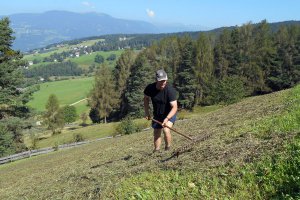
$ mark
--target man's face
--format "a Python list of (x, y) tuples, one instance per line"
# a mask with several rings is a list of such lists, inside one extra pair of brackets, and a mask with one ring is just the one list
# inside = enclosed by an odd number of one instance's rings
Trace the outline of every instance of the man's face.
[(162, 90), (166, 87), (167, 81), (168, 80), (160, 80), (162, 81), (157, 81), (156, 87), (158, 88), (156, 89)]

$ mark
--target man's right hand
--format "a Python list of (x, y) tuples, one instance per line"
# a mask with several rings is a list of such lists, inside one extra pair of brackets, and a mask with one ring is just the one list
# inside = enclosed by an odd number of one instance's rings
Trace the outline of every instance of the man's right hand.
[(146, 115), (145, 118), (145, 119), (150, 120), (151, 120), (151, 116), (150, 115)]

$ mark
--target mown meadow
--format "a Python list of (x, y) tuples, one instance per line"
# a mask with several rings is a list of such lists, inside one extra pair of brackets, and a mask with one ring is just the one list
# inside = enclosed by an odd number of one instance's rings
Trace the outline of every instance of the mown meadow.
[[(93, 85), (94, 79), (93, 77), (86, 77), (82, 78), (77, 78), (59, 81), (52, 82), (48, 82), (40, 84), (40, 90), (34, 93), (32, 99), (27, 105), (39, 111), (45, 111), (45, 106), (50, 94), (55, 94), (57, 97), (61, 106), (69, 105), (86, 98), (89, 92)], [(79, 114), (88, 110), (86, 105), (87, 101), (83, 101), (79, 103), (74, 105), (76, 107), (78, 114)]]
[[(164, 151), (152, 154), (152, 130), (142, 131), (138, 133), (92, 143), (72, 149), (63, 150), (14, 162), (0, 166), (0, 199), (244, 199), (299, 199), (300, 177), (299, 171), (300, 161), (300, 119), (300, 86), (291, 89), (265, 95), (247, 98), (238, 103), (216, 109), (208, 108), (204, 114), (193, 113), (190, 117), (177, 121), (175, 125), (176, 129), (195, 138), (207, 135), (206, 139), (195, 144), (177, 157), (172, 157), (172, 151)], [(186, 145), (191, 142), (173, 132), (173, 150)]]

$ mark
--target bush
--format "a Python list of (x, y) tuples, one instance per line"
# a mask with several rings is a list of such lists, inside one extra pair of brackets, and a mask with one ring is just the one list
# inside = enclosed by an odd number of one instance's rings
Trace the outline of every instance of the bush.
[(15, 153), (14, 148), (13, 140), (13, 136), (11, 132), (4, 126), (0, 124), (0, 157), (9, 155), (10, 154)]
[(125, 134), (126, 135), (131, 134), (137, 131), (138, 127), (136, 125), (130, 117), (126, 117), (126, 118), (122, 120), (118, 126), (116, 128), (116, 132), (123, 135)]
[(74, 142), (79, 142), (84, 141), (84, 138), (82, 134), (78, 133), (76, 134), (74, 134), (73, 137)]
[(243, 82), (238, 76), (234, 76), (230, 77), (227, 77), (219, 81), (218, 82), (216, 86), (213, 90), (212, 98), (213, 98), (214, 103), (219, 103), (227, 105), (238, 102), (240, 100), (245, 96), (245, 91), (244, 87)]

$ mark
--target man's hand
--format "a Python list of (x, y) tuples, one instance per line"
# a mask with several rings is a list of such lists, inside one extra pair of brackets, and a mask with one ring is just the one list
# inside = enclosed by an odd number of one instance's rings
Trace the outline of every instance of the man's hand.
[(165, 126), (169, 120), (168, 118), (165, 118), (163, 122), (162, 123), (163, 126)]
[(145, 118), (145, 119), (150, 120), (151, 120), (151, 116), (150, 115), (146, 115)]

